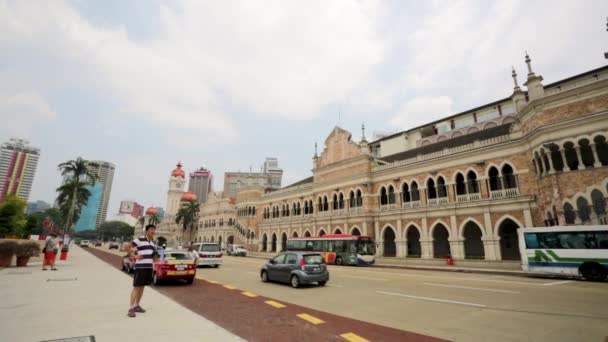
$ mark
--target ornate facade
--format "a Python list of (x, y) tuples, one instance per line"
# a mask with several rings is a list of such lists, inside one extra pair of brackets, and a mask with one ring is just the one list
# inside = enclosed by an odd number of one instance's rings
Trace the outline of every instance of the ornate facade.
[(451, 256), (455, 259), (479, 259), (494, 261), (519, 259), (519, 246), (516, 232), (519, 227), (574, 224), (606, 224), (606, 202), (608, 188), (608, 67), (597, 69), (548, 85), (542, 85), (543, 78), (532, 71), (530, 59), (526, 56), (528, 71), (525, 91), (520, 88), (513, 70), (514, 90), (510, 97), (369, 143), (364, 138), (356, 143), (347, 130), (337, 127), (328, 135), (321, 155), (314, 153), (312, 177), (279, 190), (269, 192), (261, 185), (251, 185), (238, 190), (236, 207), (236, 227), (245, 234), (240, 239), (250, 243), (249, 248), (267, 252), (284, 250), (287, 237), (336, 233), (371, 235), (377, 242), (377, 256), (430, 259)]

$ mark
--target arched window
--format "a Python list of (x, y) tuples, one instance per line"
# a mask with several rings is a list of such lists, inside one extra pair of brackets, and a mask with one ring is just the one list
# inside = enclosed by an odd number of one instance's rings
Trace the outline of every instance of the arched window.
[(447, 197), (447, 189), (444, 178), (440, 176), (438, 179), (437, 184), (437, 197), (442, 198)]
[(513, 173), (513, 169), (510, 164), (505, 164), (502, 169), (502, 174), (504, 186), (505, 189), (509, 189), (516, 188), (517, 186), (515, 177)]
[(333, 210), (337, 210), (339, 207), (337, 194), (335, 194), (333, 195), (332, 204), (332, 208)]
[(389, 185), (388, 190), (388, 204), (395, 204), (395, 194), (394, 187), (391, 185)]
[(329, 209), (328, 201), (328, 197), (326, 196), (324, 196), (323, 199), (323, 209), (324, 211), (328, 211)]
[(579, 216), (580, 220), (584, 223), (588, 222), (590, 219), (591, 210), (590, 210), (588, 202), (584, 197), (579, 197), (576, 202)]
[(323, 204), (322, 199), (320, 196), (318, 199), (318, 212), (322, 212), (323, 210)]
[(600, 162), (602, 166), (608, 165), (608, 145), (606, 142), (606, 138), (603, 136), (598, 136), (594, 138), (594, 141), (597, 155)]
[(405, 182), (402, 186), (402, 202), (406, 203), (411, 201), (411, 195), (409, 191), (409, 185), (406, 183)]
[(568, 203), (565, 203), (563, 207), (564, 211), (564, 217), (567, 225), (568, 224), (575, 224), (576, 218), (576, 214), (574, 210), (572, 205)]
[(566, 142), (564, 145), (564, 151), (566, 159), (566, 165), (567, 163), (569, 169), (572, 170), (578, 170), (579, 166), (579, 162), (578, 160), (577, 153), (572, 142)]
[(544, 172), (544, 166), (542, 161), (538, 152), (535, 152), (534, 154), (534, 158), (538, 167), (537, 173), (539, 174), (543, 174)]
[(437, 192), (435, 186), (435, 182), (432, 178), (427, 181), (427, 195), (429, 199), (432, 199), (437, 198)]
[(341, 192), (338, 197), (338, 208), (340, 209), (344, 209), (344, 196)]
[(382, 187), (380, 193), (380, 203), (381, 205), (385, 205), (389, 203), (388, 202), (387, 191), (385, 187)]
[(549, 172), (551, 171), (551, 168), (549, 163), (549, 159), (544, 149), (541, 149), (541, 159), (543, 164), (543, 168)]
[(417, 182), (413, 180), (411, 188), (412, 201), (420, 201), (420, 195)]
[(456, 194), (459, 195), (463, 195), (467, 193), (467, 191), (464, 176), (460, 173), (458, 173), (456, 177)]
[(606, 214), (606, 210), (604, 198), (603, 194), (598, 190), (594, 189), (591, 194), (591, 197), (593, 209), (595, 213), (598, 217), (603, 218)]
[(362, 206), (362, 195), (361, 190), (357, 190), (357, 194), (356, 197), (357, 201), (355, 202), (357, 202), (357, 206), (360, 207)]
[(501, 190), (502, 186), (500, 176), (498, 171), (495, 167), (491, 167), (489, 171), (489, 176), (490, 190), (492, 191), (497, 190)]
[(479, 193), (479, 185), (477, 180), (477, 176), (475, 172), (471, 170), (467, 174), (467, 187), (468, 193)]
[(592, 150), (588, 140), (586, 139), (582, 139), (578, 142), (579, 144), (580, 152), (582, 161), (584, 165), (588, 168), (593, 167), (594, 163), (594, 158)]
[(559, 150), (559, 146), (555, 144), (551, 144), (549, 148), (550, 153), (550, 157), (555, 171), (560, 171), (560, 172), (564, 170), (564, 162), (562, 158), (562, 156)]

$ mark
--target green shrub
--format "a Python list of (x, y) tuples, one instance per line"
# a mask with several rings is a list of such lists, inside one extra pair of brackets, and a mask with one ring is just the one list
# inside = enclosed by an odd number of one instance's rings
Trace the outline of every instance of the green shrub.
[(18, 246), (17, 242), (13, 240), (0, 240), (0, 257), (4, 257), (11, 256), (16, 253), (15, 252)]
[(37, 256), (40, 254), (41, 250), (39, 243), (35, 241), (24, 241), (26, 242), (19, 243), (15, 251), (16, 256), (19, 257), (32, 257)]

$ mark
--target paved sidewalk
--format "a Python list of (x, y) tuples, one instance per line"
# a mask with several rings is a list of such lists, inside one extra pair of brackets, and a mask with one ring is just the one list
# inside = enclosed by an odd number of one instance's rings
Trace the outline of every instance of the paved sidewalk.
[(146, 288), (141, 304), (148, 311), (133, 318), (126, 317), (133, 278), (113, 268), (93, 255), (84, 251), (80, 247), (71, 245), (67, 261), (57, 261), (58, 271), (42, 271), (39, 262), (21, 268), (11, 267), (0, 270), (0, 336), (2, 341), (41, 341), (80, 336), (95, 336), (95, 341), (164, 341), (176, 339), (180, 341), (238, 341), (242, 339), (210, 321), (183, 307), (159, 293), (151, 287)]

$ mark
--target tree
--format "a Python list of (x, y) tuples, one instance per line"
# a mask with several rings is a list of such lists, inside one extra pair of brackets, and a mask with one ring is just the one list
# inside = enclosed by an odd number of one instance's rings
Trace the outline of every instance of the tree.
[(189, 226), (190, 228), (190, 237), (189, 241), (192, 242), (194, 226), (198, 218), (198, 214), (200, 209), (200, 204), (196, 201), (186, 201), (188, 202), (183, 202), (177, 213), (175, 222), (178, 224), (182, 224), (185, 232)]
[(157, 214), (152, 214), (148, 215), (148, 220), (149, 224), (151, 224), (155, 225), (159, 223), (159, 216), (158, 218)]
[(97, 230), (97, 234), (105, 237), (103, 238), (114, 239), (116, 238), (124, 241), (133, 237), (134, 231), (134, 227), (120, 221), (109, 221), (100, 225), (100, 226)]
[(61, 211), (65, 218), (64, 223), (64, 231), (69, 232), (80, 213), (81, 208), (86, 204), (91, 194), (86, 187), (87, 184), (94, 184), (97, 179), (97, 175), (94, 170), (98, 165), (78, 157), (76, 160), (70, 160), (57, 166), (66, 180), (63, 185), (57, 188), (58, 196), (57, 200)]
[(25, 211), (28, 203), (14, 194), (11, 195), (7, 196), (4, 202), (0, 206), (0, 236), (15, 235), (19, 237), (24, 237), (27, 221)]

